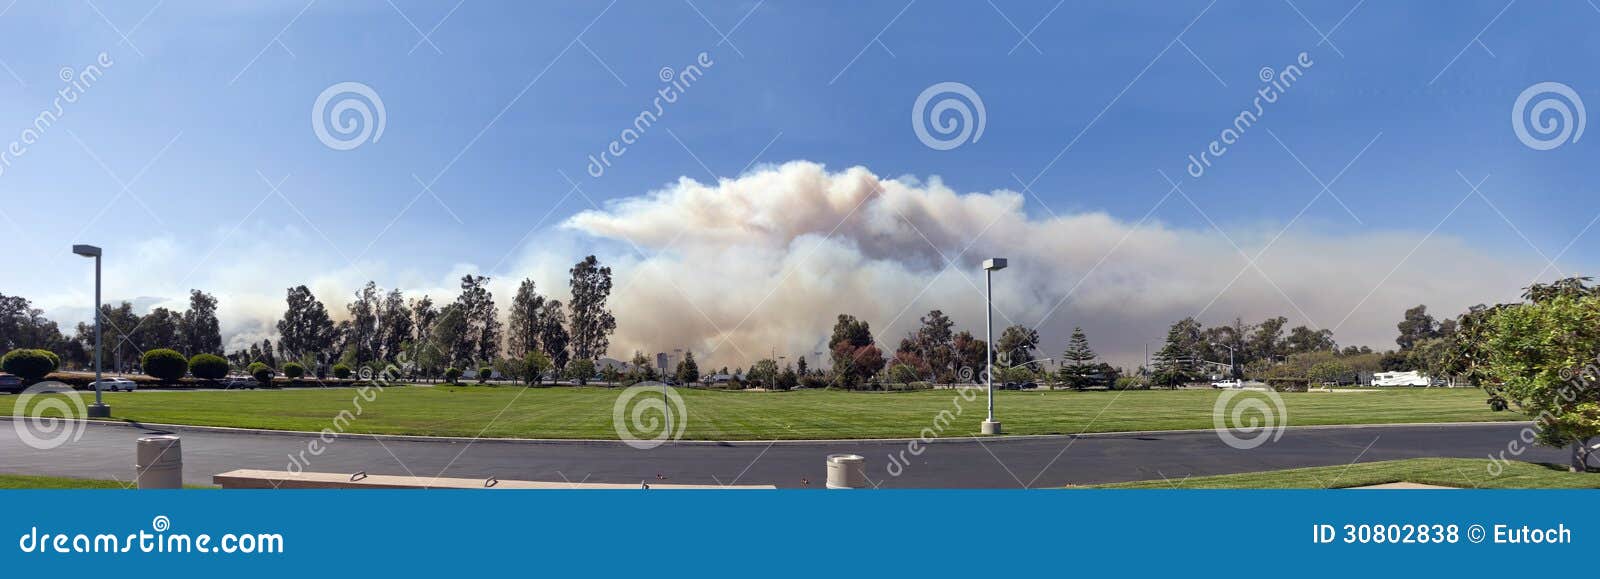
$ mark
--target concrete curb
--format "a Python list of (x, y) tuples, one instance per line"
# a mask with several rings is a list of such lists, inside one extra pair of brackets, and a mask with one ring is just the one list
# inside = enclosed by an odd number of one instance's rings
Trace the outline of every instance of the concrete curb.
[[(1188, 429), (1103, 432), (1072, 434), (1012, 435), (983, 438), (973, 435), (954, 435), (923, 441), (919, 438), (804, 439), (782, 440), (746, 440), (724, 441), (686, 440), (673, 441), (663, 446), (750, 446), (840, 444), (907, 444), (914, 441), (924, 444), (945, 444), (1002, 443), (1032, 440), (1068, 440), (1078, 438), (1126, 438), (1157, 435), (1176, 435), (1214, 432), (1214, 429)], [(531, 438), (438, 436), (350, 433), (333, 433), (326, 435), (338, 439), (450, 443), (600, 446), (626, 446), (625, 442), (618, 440), (588, 439), (545, 439)], [(320, 437), (325, 435), (319, 432), (134, 422), (73, 419), (73, 421), (91, 425), (165, 431), (187, 431), (295, 437)], [(1286, 430), (1297, 431), (1433, 427), (1446, 428), (1531, 425), (1532, 421), (1498, 421), (1494, 422), (1460, 422), (1285, 426)], [(16, 416), (0, 416), (0, 421), (15, 421)]]

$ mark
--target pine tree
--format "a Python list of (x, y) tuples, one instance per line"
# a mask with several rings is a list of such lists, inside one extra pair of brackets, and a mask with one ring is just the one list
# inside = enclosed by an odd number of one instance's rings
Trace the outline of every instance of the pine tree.
[(1060, 371), (1062, 379), (1068, 386), (1079, 390), (1092, 385), (1097, 374), (1097, 366), (1092, 362), (1098, 357), (1091, 349), (1085, 334), (1080, 327), (1075, 327), (1066, 350), (1062, 353), (1063, 365)]
[(276, 357), (273, 348), (272, 343), (270, 339), (262, 339), (261, 347), (263, 362), (270, 368), (276, 369), (278, 366)]
[(395, 289), (388, 293), (383, 302), (379, 317), (379, 337), (381, 349), (380, 355), (383, 360), (396, 361), (410, 340), (413, 333), (411, 311), (399, 289)]
[(513, 300), (509, 317), (508, 334), (509, 354), (520, 359), (540, 349), (539, 336), (541, 328), (540, 316), (545, 303), (545, 298), (537, 293), (534, 280), (523, 279)]
[(609, 344), (609, 336), (615, 331), (616, 321), (606, 304), (613, 286), (611, 268), (600, 266), (595, 256), (591, 255), (573, 266), (570, 271), (571, 300), (568, 305), (571, 312), (570, 335), (570, 346), (573, 358), (593, 360), (605, 355)]
[(183, 314), (180, 321), (182, 348), (188, 356), (203, 353), (219, 354), (223, 352), (219, 323), (216, 316), (217, 304), (216, 298), (199, 290), (191, 290), (189, 309)]
[(355, 349), (355, 362), (359, 365), (375, 360), (380, 341), (378, 321), (378, 315), (382, 305), (380, 295), (375, 282), (370, 281), (355, 293), (355, 299), (346, 306), (350, 323), (349, 330), (350, 334), (349, 338)]
[(1195, 350), (1195, 345), (1198, 341), (1198, 325), (1191, 317), (1172, 325), (1163, 347), (1156, 353), (1154, 380), (1156, 384), (1177, 387), (1193, 378), (1195, 361), (1198, 354)]
[(654, 373), (647, 356), (641, 351), (636, 351), (631, 360), (632, 369), (631, 374), (631, 378), (636, 381), (652, 380)]
[(487, 288), (488, 277), (468, 274), (463, 277), (461, 283), (462, 290), (455, 303), (466, 321), (466, 330), (456, 344), (452, 356), (458, 364), (467, 364), (475, 361), (484, 362), (498, 359), (501, 327), (498, 317), (498, 311), (492, 295)]
[(571, 357), (571, 353), (569, 349), (570, 335), (566, 328), (567, 323), (562, 301), (551, 299), (546, 301), (540, 317), (539, 342), (542, 349), (551, 359), (555, 369), (563, 371)]
[(1040, 339), (1037, 330), (1020, 325), (1013, 325), (1004, 329), (996, 344), (996, 363), (1014, 367), (1026, 365), (1035, 360), (1034, 351), (1038, 346)]
[(676, 376), (679, 382), (683, 384), (687, 384), (699, 381), (700, 377), (698, 366), (691, 351), (686, 353), (684, 358), (678, 365), (676, 372)]

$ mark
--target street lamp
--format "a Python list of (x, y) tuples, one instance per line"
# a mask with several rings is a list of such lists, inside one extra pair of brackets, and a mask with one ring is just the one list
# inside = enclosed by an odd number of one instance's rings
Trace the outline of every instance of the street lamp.
[(1229, 365), (1230, 371), (1229, 378), (1230, 380), (1234, 378), (1234, 374), (1237, 370), (1235, 363), (1235, 350), (1233, 346), (1221, 343), (1213, 343), (1212, 346), (1219, 346), (1227, 348), (1230, 353), (1230, 361)]
[(993, 374), (994, 370), (994, 343), (992, 335), (992, 272), (1006, 268), (1007, 262), (1006, 258), (990, 258), (983, 262), (986, 282), (985, 287), (986, 309), (985, 313), (986, 335), (986, 379), (988, 395), (987, 403), (988, 407), (988, 415), (986, 420), (982, 422), (981, 433), (987, 435), (996, 435), (1001, 434), (1001, 423), (995, 419), (994, 406)]
[(75, 244), (72, 249), (73, 253), (81, 256), (95, 258), (95, 354), (94, 358), (95, 368), (95, 404), (88, 408), (88, 418), (110, 418), (110, 407), (104, 404), (102, 400), (102, 374), (101, 285), (101, 261), (102, 251), (100, 247), (83, 244)]

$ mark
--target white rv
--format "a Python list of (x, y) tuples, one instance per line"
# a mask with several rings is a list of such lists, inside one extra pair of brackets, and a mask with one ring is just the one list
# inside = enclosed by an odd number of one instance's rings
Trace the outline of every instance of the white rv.
[(1386, 386), (1400, 387), (1413, 386), (1429, 386), (1431, 382), (1429, 378), (1422, 376), (1418, 371), (1409, 371), (1405, 372), (1379, 372), (1374, 374), (1371, 382), (1371, 386), (1379, 387)]

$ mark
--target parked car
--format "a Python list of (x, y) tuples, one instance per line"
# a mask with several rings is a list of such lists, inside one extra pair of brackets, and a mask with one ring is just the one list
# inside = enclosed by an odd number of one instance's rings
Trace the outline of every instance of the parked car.
[(1242, 389), (1244, 385), (1242, 380), (1225, 380), (1221, 381), (1216, 381), (1211, 383), (1211, 387), (1219, 389)]
[(114, 377), (104, 378), (96, 382), (91, 382), (88, 389), (93, 390), (97, 389), (96, 385), (99, 385), (98, 389), (104, 391), (124, 391), (131, 392), (137, 390), (137, 384), (131, 380), (124, 378)]
[(226, 379), (221, 382), (221, 387), (225, 389), (254, 389), (259, 387), (260, 383), (252, 377), (232, 377)]
[(1036, 389), (1038, 388), (1038, 384), (1034, 382), (1026, 382), (1019, 385), (1019, 389), (1027, 390)]
[(0, 373), (0, 392), (6, 392), (19, 393), (24, 390), (23, 380), (18, 376), (10, 374), (6, 374)]

